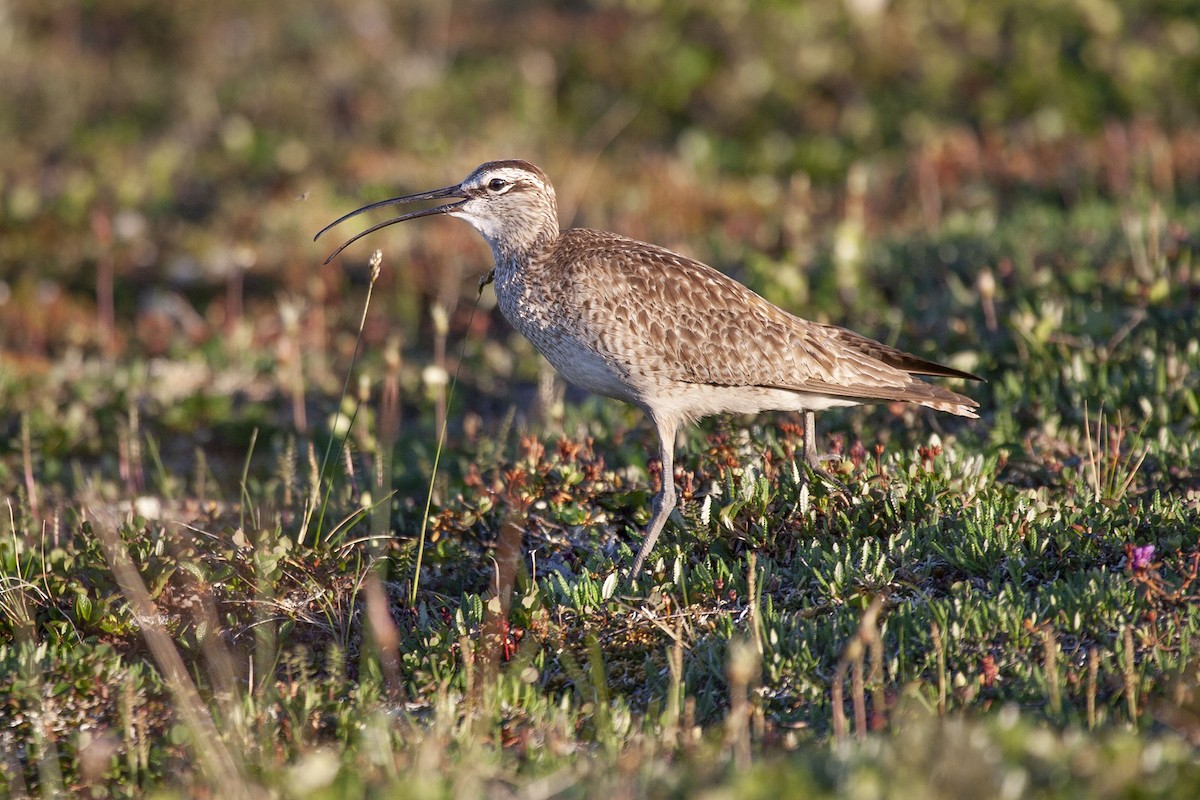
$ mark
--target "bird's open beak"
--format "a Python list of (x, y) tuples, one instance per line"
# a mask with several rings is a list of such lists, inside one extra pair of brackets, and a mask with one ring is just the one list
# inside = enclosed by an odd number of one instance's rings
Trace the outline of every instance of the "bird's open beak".
[(375, 225), (354, 236), (342, 244), (326, 258), (323, 264), (327, 264), (351, 244), (368, 235), (393, 224), (425, 216), (448, 213), (460, 207), (467, 201), (460, 185), (452, 186), (411, 195), (375, 202), (357, 209), (343, 216), (326, 226), (314, 236), (314, 242), (332, 228), (349, 219), (365, 212), (382, 207), (403, 205), (414, 202), (434, 199), (461, 198), (455, 202), (420, 210), (405, 213)]

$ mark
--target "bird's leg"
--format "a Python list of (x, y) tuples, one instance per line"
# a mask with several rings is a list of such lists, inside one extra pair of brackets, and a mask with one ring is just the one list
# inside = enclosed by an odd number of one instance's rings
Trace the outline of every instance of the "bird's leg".
[(819, 467), (819, 461), (816, 450), (815, 412), (805, 410), (804, 415), (804, 459), (806, 464), (814, 469)]
[(673, 474), (673, 454), (677, 424), (674, 420), (655, 420), (659, 441), (662, 489), (655, 499), (653, 516), (643, 538), (642, 544), (636, 557), (629, 576), (632, 581), (637, 578), (660, 533), (676, 504), (676, 493)]
[(830, 483), (836, 486), (844, 492), (849, 492), (844, 483), (835, 478), (821, 466), (822, 462), (833, 460), (840, 460), (840, 456), (832, 454), (822, 455), (817, 455), (816, 441), (815, 412), (807, 409), (804, 413), (804, 460), (806, 464), (814, 473)]

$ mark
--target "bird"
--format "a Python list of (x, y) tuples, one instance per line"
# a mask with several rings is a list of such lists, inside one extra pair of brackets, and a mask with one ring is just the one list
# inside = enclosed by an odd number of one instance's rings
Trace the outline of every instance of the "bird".
[(468, 222), (492, 248), (495, 293), (502, 315), (572, 384), (593, 393), (621, 400), (640, 408), (656, 429), (662, 480), (630, 577), (636, 580), (677, 502), (673, 465), (676, 434), (682, 426), (719, 413), (752, 414), (772, 410), (804, 413), (804, 460), (816, 469), (815, 411), (880, 402), (906, 402), (963, 417), (977, 418), (977, 401), (921, 379), (923, 375), (982, 381), (978, 376), (903, 352), (842, 327), (806, 320), (779, 308), (734, 279), (698, 260), (611, 232), (585, 228), (560, 229), (555, 189), (542, 168), (522, 159), (484, 162), (457, 185), (373, 202), (340, 217), (316, 234), (314, 241), (339, 224), (368, 211), (434, 200), (448, 202), (395, 215), (349, 238), (325, 259), (326, 266), (352, 243), (383, 228), (420, 217), (449, 216)]

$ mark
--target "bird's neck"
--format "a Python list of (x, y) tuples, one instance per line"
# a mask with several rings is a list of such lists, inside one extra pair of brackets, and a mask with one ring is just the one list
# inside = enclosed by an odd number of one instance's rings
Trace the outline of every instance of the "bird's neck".
[(556, 223), (553, 227), (548, 225), (519, 238), (507, 237), (500, 239), (489, 239), (497, 271), (500, 275), (522, 273), (539, 267), (545, 259), (545, 255), (552, 247), (559, 234)]
[(492, 245), (495, 264), (493, 285), (499, 306), (506, 319), (523, 334), (536, 339), (537, 332), (549, 324), (546, 316), (538, 312), (552, 302), (546, 295), (556, 283), (556, 270), (555, 245), (559, 236), (556, 230), (552, 235), (543, 234), (520, 248)]

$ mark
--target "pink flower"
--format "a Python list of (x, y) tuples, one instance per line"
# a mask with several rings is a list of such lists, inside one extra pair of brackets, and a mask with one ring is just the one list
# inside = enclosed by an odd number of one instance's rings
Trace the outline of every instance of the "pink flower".
[(1153, 560), (1155, 552), (1155, 545), (1150, 544), (1142, 546), (1134, 547), (1132, 550), (1131, 564), (1134, 570), (1145, 570), (1150, 566)]

